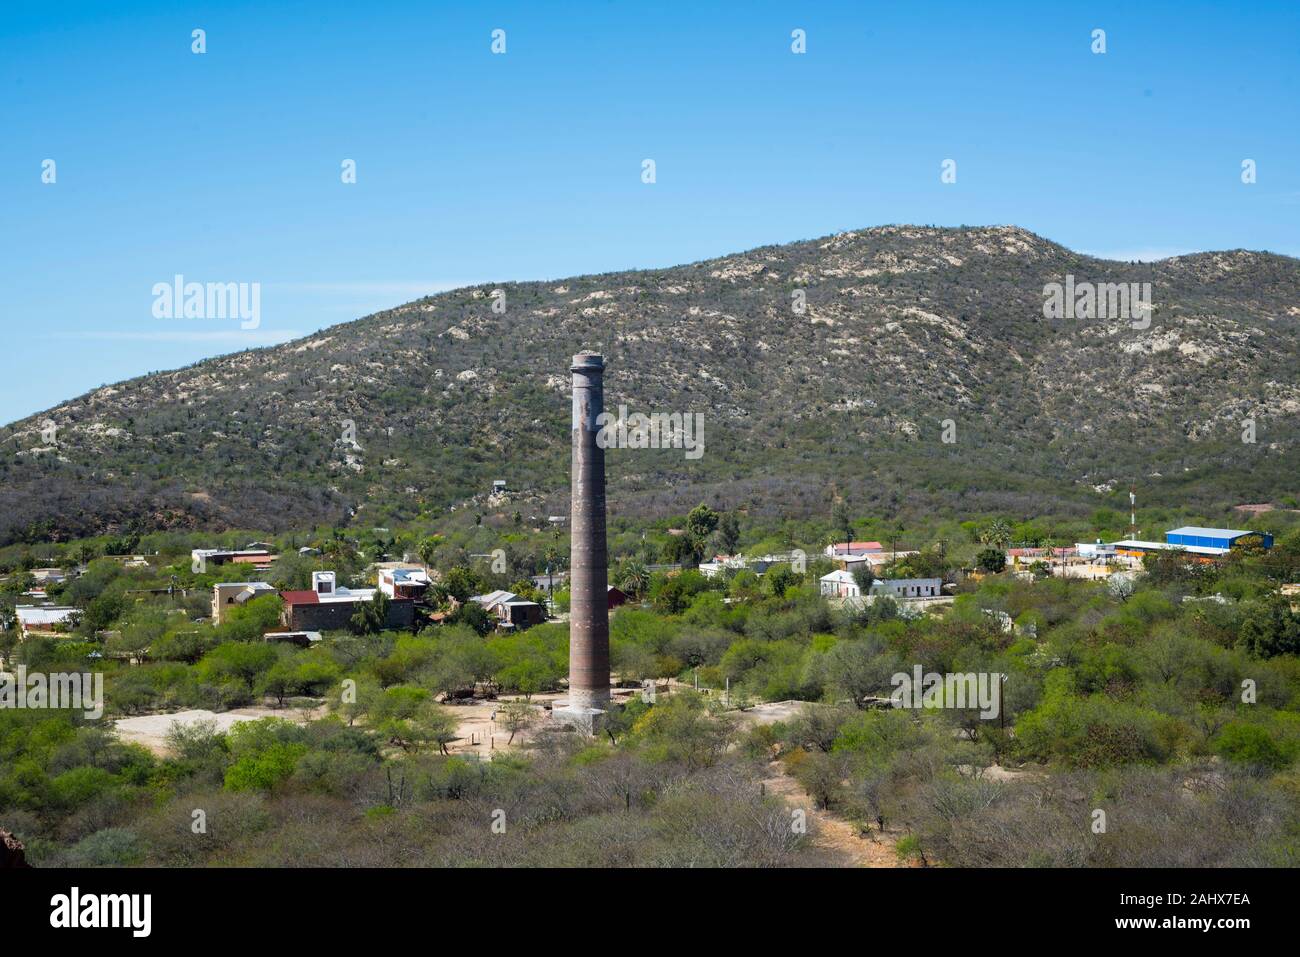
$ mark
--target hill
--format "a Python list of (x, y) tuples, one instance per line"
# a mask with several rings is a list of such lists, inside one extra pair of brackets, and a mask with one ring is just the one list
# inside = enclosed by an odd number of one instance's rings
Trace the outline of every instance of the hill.
[[(796, 515), (825, 511), (832, 493), (846, 496), (863, 512), (1078, 511), (1126, 503), (1127, 486), (1138, 482), (1145, 500), (1220, 508), (1232, 503), (1277, 501), (1295, 494), (1300, 376), (1300, 259), (1247, 251), (1204, 253), (1143, 264), (1095, 260), (1015, 227), (937, 228), (887, 226), (755, 250), (673, 268), (465, 288), (411, 302), (283, 345), (241, 352), (107, 386), (0, 429), (0, 543), (164, 527), (288, 528), (352, 521), (384, 526), (453, 507), (483, 508), (493, 479), (505, 478), (526, 515), (567, 509), (569, 356), (586, 347), (605, 352), (607, 406), (637, 412), (702, 413), (705, 453), (695, 460), (677, 450), (614, 450), (609, 455), (611, 507), (626, 514), (664, 514), (700, 502)], [(1152, 284), (1148, 327), (1127, 318), (1045, 318), (1044, 286), (1072, 282)], [(1245, 420), (1254, 420), (1255, 443), (1241, 441)], [(505, 312), (492, 310), (496, 288), (505, 291)], [(54, 445), (41, 432), (48, 420), (58, 426)]]

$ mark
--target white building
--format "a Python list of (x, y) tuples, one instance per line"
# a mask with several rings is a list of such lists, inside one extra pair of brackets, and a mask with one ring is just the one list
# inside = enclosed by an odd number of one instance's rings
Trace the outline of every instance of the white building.
[(1094, 560), (1101, 560), (1115, 558), (1117, 553), (1116, 546), (1112, 544), (1106, 544), (1099, 541), (1095, 543), (1076, 543), (1075, 547), (1076, 553), (1079, 557)]
[(914, 579), (880, 579), (872, 582), (869, 595), (887, 595), (894, 598), (903, 599), (942, 597), (942, 580), (938, 578), (916, 578)]
[(825, 597), (847, 598), (860, 597), (861, 589), (856, 580), (850, 572), (838, 570), (820, 577), (820, 594)]
[(712, 578), (724, 573), (729, 570), (739, 570), (747, 567), (747, 561), (743, 555), (734, 556), (716, 555), (711, 562), (700, 563), (698, 570), (707, 578)]
[(377, 588), (364, 588), (352, 589), (337, 585), (335, 571), (314, 571), (311, 576), (312, 582), (312, 591), (316, 593), (319, 602), (335, 601), (342, 602), (367, 602), (372, 600)]
[(211, 566), (218, 566), (230, 563), (247, 564), (259, 571), (264, 571), (270, 567), (277, 556), (272, 555), (269, 548), (250, 548), (244, 549), (230, 549), (196, 548), (191, 551), (191, 568), (197, 573), (203, 573)]
[(406, 566), (402, 567), (380, 568), (378, 575), (378, 589), (390, 598), (417, 599), (424, 595), (431, 583), (428, 573), (423, 567)]

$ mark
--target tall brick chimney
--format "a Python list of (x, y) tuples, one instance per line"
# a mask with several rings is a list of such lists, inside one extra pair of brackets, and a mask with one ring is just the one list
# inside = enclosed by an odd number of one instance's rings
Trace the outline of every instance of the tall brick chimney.
[(605, 480), (604, 450), (597, 444), (597, 418), (603, 411), (603, 356), (586, 352), (575, 355), (571, 366), (573, 399), (572, 446), (569, 710), (608, 709), (610, 698), (610, 687)]

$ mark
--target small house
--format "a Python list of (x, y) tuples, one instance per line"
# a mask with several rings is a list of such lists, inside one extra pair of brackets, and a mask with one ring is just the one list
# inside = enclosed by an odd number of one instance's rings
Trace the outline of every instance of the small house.
[(378, 589), (390, 598), (418, 600), (423, 598), (431, 583), (428, 573), (423, 567), (411, 566), (380, 568), (378, 575)]
[(75, 616), (79, 614), (79, 609), (71, 606), (38, 605), (19, 605), (14, 609), (18, 627), (20, 640), (40, 636), (52, 636), (64, 634)]
[(526, 600), (511, 592), (504, 590), (497, 590), (483, 595), (473, 596), (469, 599), (479, 604), (492, 616), (498, 620), (498, 628), (526, 628), (545, 620), (545, 612), (541, 605), (536, 602)]
[(227, 619), (227, 612), (234, 607), (241, 607), (254, 598), (275, 593), (276, 589), (268, 583), (260, 581), (246, 581), (242, 582), (226, 582), (213, 584), (212, 617), (214, 625), (222, 625)]
[(820, 594), (824, 597), (845, 598), (860, 597), (861, 589), (857, 581), (851, 573), (843, 570), (837, 570), (820, 577)]

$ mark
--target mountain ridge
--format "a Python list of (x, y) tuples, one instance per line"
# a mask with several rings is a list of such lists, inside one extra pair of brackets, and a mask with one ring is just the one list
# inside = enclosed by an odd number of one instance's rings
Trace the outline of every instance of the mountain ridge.
[[(1295, 333), (1300, 322), (1300, 260), (1268, 252), (1215, 251), (1138, 263), (1088, 257), (1015, 226), (945, 228), (898, 225), (874, 227), (704, 259), (681, 266), (464, 287), (411, 301), (280, 345), (255, 348), (104, 386), (0, 429), (0, 542), (155, 527), (298, 527), (356, 519), (383, 525), (482, 502), (492, 478), (505, 477), (532, 510), (560, 509), (566, 497), (568, 356), (586, 347), (606, 352), (609, 407), (704, 414), (705, 455), (692, 463), (677, 450), (610, 450), (611, 503), (631, 514), (663, 514), (703, 498), (721, 505), (804, 513), (824, 508), (832, 489), (872, 509), (1012, 510), (1028, 508), (1037, 498), (1068, 511), (1110, 502), (1120, 487), (1139, 480), (1170, 500), (1220, 506), (1228, 493), (1264, 501), (1291, 493), (1300, 395)], [(1051, 321), (1043, 316), (1043, 288), (1070, 275), (1085, 283), (1152, 283), (1153, 309), (1147, 330), (1121, 319)], [(40, 444), (47, 420), (57, 425), (57, 445)], [(1257, 423), (1254, 445), (1238, 437), (1248, 418)], [(492, 311), (495, 290), (504, 290), (505, 314)], [(943, 422), (951, 422), (956, 441), (943, 441)], [(346, 439), (347, 421), (354, 423), (357, 449)]]

